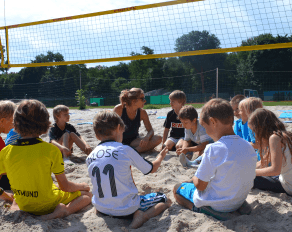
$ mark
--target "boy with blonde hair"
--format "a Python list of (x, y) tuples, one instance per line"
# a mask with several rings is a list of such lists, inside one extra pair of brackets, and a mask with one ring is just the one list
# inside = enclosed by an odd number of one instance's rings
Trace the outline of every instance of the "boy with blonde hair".
[[(204, 127), (199, 123), (198, 118), (198, 114), (196, 110), (193, 106), (189, 105), (183, 107), (179, 112), (178, 117), (182, 123), (185, 130), (185, 138), (181, 141), (182, 147), (177, 149), (177, 153), (180, 157), (180, 161), (183, 166), (194, 166), (198, 165), (201, 161), (203, 153), (205, 148), (208, 143), (212, 142), (212, 139), (208, 136)], [(195, 161), (191, 161), (185, 156), (187, 153), (191, 153), (191, 157), (193, 156), (193, 152), (198, 152), (199, 157)]]
[[(67, 180), (64, 171), (64, 164), (62, 159), (62, 155), (58, 148), (40, 139), (39, 136), (47, 132), (50, 125), (49, 114), (45, 106), (40, 102), (36, 100), (23, 100), (17, 108), (14, 114), (14, 125), (17, 132), (21, 135), (22, 139), (17, 140), (15, 144), (5, 147), (0, 153), (0, 174), (6, 173), (10, 181), (11, 187), (14, 193), (14, 198), (17, 205), (12, 205), (11, 209), (19, 209), (37, 215), (42, 215), (42, 219), (47, 220), (66, 216), (79, 210), (90, 204), (91, 195), (89, 186), (85, 183), (78, 184)], [(51, 175), (53, 171), (58, 182), (59, 188), (53, 183)]]
[(70, 118), (69, 112), (69, 108), (67, 106), (63, 105), (57, 105), (53, 110), (53, 115), (55, 122), (55, 124), (50, 129), (49, 133), (50, 143), (51, 143), (58, 147), (64, 156), (64, 157), (68, 157), (72, 155), (73, 149), (73, 143), (74, 143), (83, 151), (88, 155), (90, 154), (92, 150), (90, 146), (88, 145), (84, 139), (77, 131), (74, 126), (68, 123)]
[[(0, 131), (1, 133), (5, 133), (7, 134), (13, 127), (13, 116), (16, 106), (13, 102), (9, 101), (0, 101)], [(0, 194), (0, 199), (12, 202), (13, 200), (13, 194), (5, 192), (3, 191), (6, 190), (10, 190), (10, 184), (6, 174), (2, 173), (5, 175), (0, 175), (0, 186), (2, 194)], [(5, 143), (0, 135), (0, 151), (5, 147)]]
[(206, 146), (201, 164), (192, 179), (181, 184), (177, 184), (174, 188), (173, 192), (175, 198), (179, 204), (195, 212), (208, 214), (218, 219), (225, 220), (230, 218), (228, 212), (232, 212), (240, 208), (243, 204), (249, 192), (253, 186), (253, 181), (255, 177), (255, 169), (257, 160), (255, 151), (249, 143), (238, 136), (234, 134), (233, 127), (234, 116), (232, 107), (226, 100), (220, 99), (213, 99), (204, 105), (200, 117), (200, 123), (206, 130), (206, 132), (215, 142)]
[(102, 141), (99, 144), (87, 158), (86, 162), (93, 187), (93, 191), (92, 203), (95, 207), (97, 211), (104, 215), (108, 215), (119, 218), (133, 219), (130, 228), (137, 228), (141, 226), (152, 217), (156, 216), (171, 206), (171, 201), (162, 193), (151, 193), (144, 196), (138, 195), (138, 190), (133, 180), (132, 176), (131, 167), (134, 166), (138, 169), (145, 175), (156, 172), (167, 153), (167, 148), (164, 148), (157, 157), (155, 161), (151, 162), (145, 159), (134, 149), (128, 145), (122, 144), (125, 125), (123, 121), (117, 113), (109, 111), (102, 111), (97, 114), (94, 119), (93, 126), (97, 139)]
[[(186, 101), (186, 96), (184, 92), (179, 90), (175, 90), (169, 95), (170, 103), (172, 110), (168, 112), (167, 117), (165, 120), (164, 125), (165, 129), (164, 130), (162, 142), (162, 146), (161, 151), (165, 146), (170, 152), (170, 150), (174, 150), (182, 147), (182, 140), (184, 137), (184, 130), (183, 126), (181, 122), (178, 118), (178, 114), (181, 108), (185, 105)], [(167, 140), (167, 137), (170, 129), (171, 127), (170, 136)]]

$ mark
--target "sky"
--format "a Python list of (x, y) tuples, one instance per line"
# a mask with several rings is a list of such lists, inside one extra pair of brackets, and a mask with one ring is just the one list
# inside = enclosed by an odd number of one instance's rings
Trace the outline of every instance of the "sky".
[[(141, 46), (147, 46), (153, 49), (157, 54), (175, 52), (175, 39), (194, 30), (206, 30), (218, 37), (223, 48), (240, 46), (242, 41), (263, 33), (270, 33), (277, 35), (292, 35), (292, 0), (244, 0), (207, 0), (205, 1), (139, 11), (132, 11), (123, 13), (42, 25), (38, 26), (13, 29), (9, 30), (11, 63), (28, 63), (38, 54), (45, 54), (48, 50), (61, 53), (66, 60), (80, 60), (129, 56), (131, 52), (141, 53)], [(104, 1), (96, 0), (52, 0), (48, 1), (30, 0), (25, 1), (15, 0), (5, 0), (5, 20), (4, 16), (4, 0), (0, 0), (0, 26), (5, 26), (37, 21), (71, 16), (116, 9), (161, 2), (157, 0), (143, 0), (139, 1), (131, 0), (108, 0)], [(96, 64), (87, 64), (87, 67), (94, 67), (98, 65), (112, 66), (119, 62), (109, 62)], [(19, 71), (19, 68), (11, 68), (11, 72)], [(0, 34), (3, 44), (3, 29)]]

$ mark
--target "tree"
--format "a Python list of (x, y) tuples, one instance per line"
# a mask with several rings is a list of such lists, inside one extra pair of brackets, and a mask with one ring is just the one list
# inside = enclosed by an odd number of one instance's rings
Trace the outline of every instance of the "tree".
[[(203, 30), (205, 31), (193, 31), (180, 37), (176, 39), (175, 47), (175, 51), (179, 52), (200, 50), (215, 49), (220, 48), (220, 42), (218, 38), (213, 34), (208, 33), (210, 32)], [(194, 73), (201, 73), (202, 93), (206, 92), (205, 91), (204, 82), (204, 78), (214, 78), (203, 75), (203, 71), (213, 70), (218, 67), (219, 68), (223, 67), (227, 54), (212, 54), (208, 55), (202, 55), (190, 56), (180, 57), (180, 59), (192, 68)]]
[[(292, 52), (292, 48), (288, 49), (283, 49), (260, 50), (244, 52), (238, 53), (239, 63), (237, 67), (238, 75), (238, 79), (245, 83), (244, 88), (253, 88), (261, 92), (266, 91), (291, 90), (292, 86), (291, 70)], [(268, 44), (283, 43), (292, 42), (292, 37), (284, 36), (274, 36), (270, 34), (261, 34), (261, 35), (254, 37), (242, 42), (242, 46), (261, 45)], [(276, 73), (272, 71), (288, 71), (290, 72)]]

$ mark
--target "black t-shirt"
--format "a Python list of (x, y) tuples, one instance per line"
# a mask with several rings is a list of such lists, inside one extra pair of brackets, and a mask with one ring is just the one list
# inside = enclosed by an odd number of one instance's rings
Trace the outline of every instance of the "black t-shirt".
[(164, 127), (170, 129), (171, 127), (170, 137), (177, 138), (178, 138), (184, 137), (184, 130), (183, 126), (181, 122), (177, 117), (177, 115), (174, 110), (170, 110), (172, 111), (168, 112), (167, 117), (164, 123)]
[(62, 130), (58, 127), (56, 123), (53, 125), (54, 126), (50, 128), (49, 135), (50, 143), (52, 139), (53, 140), (57, 141), (61, 138), (64, 133), (68, 132), (70, 134), (71, 132), (75, 133), (79, 138), (80, 136), (80, 135), (77, 131), (74, 126), (68, 123), (66, 123), (65, 128), (66, 129)]

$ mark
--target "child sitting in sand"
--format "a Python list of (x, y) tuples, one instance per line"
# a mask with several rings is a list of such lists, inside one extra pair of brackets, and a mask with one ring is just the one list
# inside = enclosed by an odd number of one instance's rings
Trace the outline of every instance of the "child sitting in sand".
[[(250, 116), (255, 110), (259, 108), (263, 108), (262, 101), (260, 98), (252, 97), (242, 100), (239, 104), (239, 108), (240, 112), (239, 113), (243, 122), (247, 122)], [(248, 141), (249, 141), (254, 148), (257, 152), (258, 160), (260, 160), (259, 150), (258, 152), (259, 145), (256, 140), (255, 138), (255, 134), (248, 126), (248, 138), (250, 138), (250, 141), (246, 139)]]
[(167, 153), (167, 148), (163, 149), (158, 155), (156, 160), (152, 163), (141, 157), (139, 153), (131, 147), (122, 143), (125, 126), (122, 119), (115, 112), (107, 111), (102, 111), (97, 114), (94, 119), (93, 126), (97, 139), (102, 141), (86, 159), (86, 162), (93, 187), (93, 194), (92, 203), (100, 213), (121, 218), (133, 218), (130, 228), (137, 228), (141, 226), (152, 217), (156, 216), (171, 206), (171, 201), (166, 198), (165, 194), (159, 193), (153, 193), (142, 196), (138, 196), (138, 190), (132, 178), (131, 166), (135, 166), (145, 175), (156, 172)]
[(234, 133), (239, 136), (245, 140), (249, 142), (251, 142), (251, 137), (250, 139), (249, 132), (248, 123), (245, 116), (244, 121), (242, 120), (239, 108), (239, 103), (246, 98), (244, 95), (236, 95), (231, 99), (230, 103), (232, 107), (234, 112), (234, 116), (238, 118), (238, 119), (234, 124)]
[[(62, 155), (58, 148), (53, 145), (43, 141), (39, 136), (47, 132), (50, 125), (49, 114), (45, 106), (40, 102), (36, 100), (23, 100), (17, 108), (14, 114), (14, 124), (16, 131), (23, 137), (14, 144), (6, 147), (0, 152), (0, 174), (7, 173), (14, 195), (17, 205), (12, 205), (11, 209), (19, 209), (37, 215), (42, 215), (42, 219), (46, 220), (56, 218), (63, 217), (78, 211), (79, 210), (90, 204), (92, 194), (88, 192), (90, 189), (87, 183), (82, 183), (78, 184), (67, 180), (64, 171), (64, 164), (62, 159)], [(53, 182), (51, 175), (52, 171), (58, 181), (59, 189)]]
[(215, 142), (206, 146), (201, 164), (192, 179), (181, 184), (177, 184), (174, 188), (174, 196), (179, 204), (195, 212), (205, 212), (203, 209), (211, 206), (211, 215), (220, 219), (224, 212), (231, 212), (239, 209), (244, 202), (253, 185), (253, 181), (255, 177), (255, 170), (257, 159), (256, 154), (252, 146), (246, 141), (234, 134), (233, 128), (234, 116), (232, 107), (226, 100), (220, 99), (213, 99), (204, 105), (200, 115), (200, 124), (205, 128), (207, 133)]
[[(170, 103), (172, 110), (168, 112), (167, 117), (165, 120), (164, 125), (165, 129), (164, 130), (162, 142), (162, 149), (166, 146), (169, 151), (174, 150), (175, 150), (182, 147), (182, 144), (184, 136), (185, 136), (182, 122), (178, 119), (178, 114), (181, 108), (185, 105), (186, 101), (186, 96), (184, 92), (179, 90), (175, 90), (169, 95)], [(167, 140), (167, 137), (170, 129), (171, 127), (170, 136)]]
[(276, 116), (273, 112), (265, 109), (257, 109), (250, 117), (248, 122), (250, 128), (254, 131), (259, 144), (259, 148), (261, 159), (257, 164), (256, 175), (254, 182), (254, 188), (279, 193), (285, 193), (292, 196), (292, 155), (292, 133), (286, 130), (284, 125)]
[[(16, 106), (13, 102), (9, 101), (0, 101), (0, 132), (3, 133), (8, 133), (9, 131), (13, 126), (13, 116)], [(8, 201), (12, 203), (13, 201), (13, 194), (6, 192), (3, 191), (6, 190), (11, 190), (9, 181), (6, 174), (4, 172), (3, 175), (0, 175), (0, 187), (2, 190), (2, 194), (0, 195), (0, 199)], [(5, 143), (0, 135), (0, 151), (5, 147)]]
[(50, 130), (49, 133), (50, 142), (59, 148), (63, 155), (63, 156), (68, 157), (72, 155), (73, 149), (73, 143), (74, 143), (84, 152), (88, 155), (90, 154), (92, 150), (90, 146), (88, 145), (84, 139), (77, 131), (74, 126), (68, 123), (70, 118), (69, 112), (69, 108), (67, 106), (63, 105), (57, 105), (53, 110), (53, 116), (56, 122)]
[[(212, 142), (212, 139), (207, 135), (204, 127), (199, 123), (198, 118), (198, 114), (196, 110), (193, 106), (189, 105), (184, 107), (179, 111), (178, 118), (182, 123), (185, 130), (185, 136), (182, 142), (182, 147), (177, 149), (176, 153), (180, 156), (180, 161), (183, 166), (189, 166), (198, 165), (201, 161), (203, 152), (205, 148), (208, 143)], [(185, 156), (188, 152), (191, 153), (191, 157), (193, 154), (193, 152), (198, 152), (199, 156), (195, 161), (189, 161)]]

